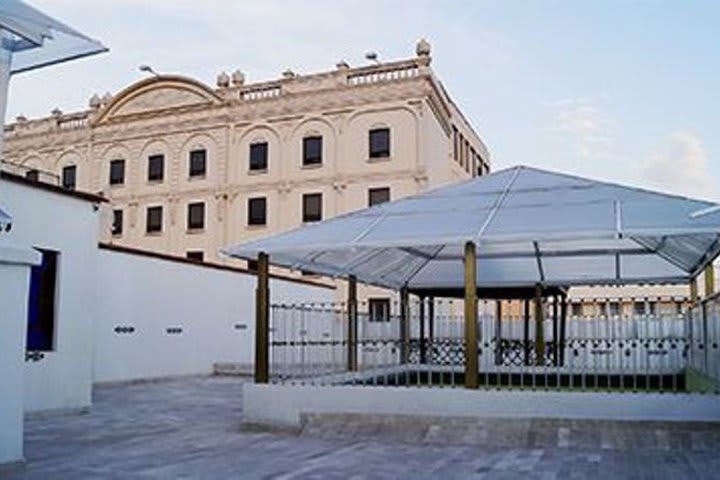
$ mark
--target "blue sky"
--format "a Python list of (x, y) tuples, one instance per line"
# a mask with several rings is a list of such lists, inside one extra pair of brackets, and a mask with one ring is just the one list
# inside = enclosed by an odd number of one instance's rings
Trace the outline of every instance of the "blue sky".
[(92, 93), (116, 92), (141, 77), (136, 66), (147, 62), (160, 72), (190, 75), (212, 85), (218, 71), (244, 70), (250, 81), (275, 78), (287, 67), (301, 73), (332, 69), (341, 58), (353, 65), (364, 64), (363, 53), (371, 49), (387, 60), (412, 56), (416, 39), (426, 37), (433, 46), (433, 68), (491, 149), (494, 170), (522, 163), (711, 199), (720, 200), (720, 94), (720, 2), (708, 1), (414, 1), (344, 0), (340, 1), (120, 0), (29, 0), (34, 5), (101, 41), (112, 50), (108, 54), (17, 76), (11, 84), (8, 117), (45, 115), (56, 106), (67, 112), (84, 108)]

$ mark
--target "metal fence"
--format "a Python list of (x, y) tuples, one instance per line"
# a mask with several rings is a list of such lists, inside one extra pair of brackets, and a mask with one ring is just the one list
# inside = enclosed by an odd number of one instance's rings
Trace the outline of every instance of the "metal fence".
[[(478, 363), (481, 389), (529, 389), (687, 392), (696, 391), (719, 393), (720, 355), (717, 347), (720, 331), (718, 300), (689, 310), (687, 300), (664, 302), (659, 298), (647, 313), (631, 311), (637, 301), (629, 300), (624, 304), (631, 306), (614, 315), (591, 314), (582, 316), (560, 315), (558, 303), (548, 302), (543, 306), (544, 316), (538, 322), (524, 301), (503, 302), (499, 310), (497, 301), (480, 301), (478, 307), (479, 354)], [(345, 304), (271, 305), (270, 369), (271, 381), (281, 383), (381, 385), (439, 387), (463, 387), (465, 356), (463, 302), (436, 299), (431, 301), (410, 302), (408, 319), (409, 337), (403, 340), (400, 304), (389, 302), (381, 315), (368, 304), (359, 303), (357, 341), (353, 342), (348, 335), (348, 312)], [(357, 349), (357, 366), (353, 367), (348, 359), (350, 349)]]

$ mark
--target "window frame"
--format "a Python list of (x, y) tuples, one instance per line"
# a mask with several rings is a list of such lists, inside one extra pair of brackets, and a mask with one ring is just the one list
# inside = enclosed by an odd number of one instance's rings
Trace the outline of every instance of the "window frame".
[[(154, 154), (147, 157), (147, 181), (150, 183), (160, 183), (164, 182), (165, 164), (165, 154)], [(159, 163), (160, 167), (159, 168), (159, 175), (157, 172), (153, 172), (153, 166)]]
[[(248, 168), (250, 172), (259, 172), (259, 173), (268, 171), (269, 157), (269, 143), (266, 141), (257, 141), (249, 144), (249, 157)], [(262, 148), (264, 153), (262, 162), (262, 165), (257, 165), (254, 163), (253, 154), (255, 150)]]
[[(369, 130), (368, 135), (368, 155), (370, 159), (379, 159), (390, 158), (392, 149), (391, 138), (391, 129), (388, 127), (377, 127)], [(373, 149), (373, 139), (375, 135), (378, 135), (382, 133), (387, 134), (386, 144), (386, 148), (382, 149)]]
[[(108, 181), (110, 186), (119, 186), (125, 184), (125, 166), (126, 162), (125, 159), (114, 159), (109, 162), (109, 176)], [(120, 174), (118, 179), (114, 174), (114, 167), (119, 169)]]
[[(164, 218), (163, 206), (159, 205), (152, 206), (148, 206), (146, 209), (146, 235), (157, 235), (163, 233), (164, 222)], [(159, 225), (156, 229), (155, 227), (151, 228), (151, 212), (156, 212), (159, 211)]]
[[(28, 294), (27, 316), (26, 320), (27, 328), (25, 348), (26, 352), (51, 352), (57, 350), (58, 290), (60, 275), (61, 252), (52, 250), (35, 247), (35, 250), (41, 253), (42, 263), (31, 267), (30, 282), (30, 288)], [(37, 330), (44, 330), (40, 334), (40, 338), (34, 337), (33, 333)], [(44, 317), (49, 314), (49, 322)], [(49, 294), (49, 298), (45, 298), (44, 294)], [(45, 324), (49, 323), (49, 327)]]
[[(67, 165), (62, 168), (61, 177), (61, 184), (64, 189), (74, 191), (77, 187), (77, 165)], [(72, 180), (71, 185), (67, 183), (68, 172), (72, 172)]]
[[(267, 197), (249, 197), (247, 203), (247, 226), (252, 227), (257, 227), (266, 226), (268, 218), (267, 211)], [(262, 221), (254, 219), (253, 212), (253, 204), (257, 202), (262, 202), (263, 210)]]
[(111, 226), (111, 236), (116, 237), (122, 236), (124, 227), (124, 214), (123, 209), (113, 209), (113, 220)]
[[(188, 178), (194, 179), (197, 178), (205, 178), (207, 174), (207, 150), (203, 148), (198, 148), (190, 151), (188, 155)], [(201, 161), (202, 168), (198, 169), (194, 168), (194, 165), (197, 160), (197, 162)], [(203, 155), (200, 159), (196, 157), (201, 154)]]
[[(187, 210), (186, 227), (188, 231), (197, 231), (205, 229), (205, 212), (206, 214), (205, 202), (200, 201), (198, 202), (192, 202), (187, 204)], [(193, 222), (193, 210), (200, 208), (200, 222)]]
[[(302, 163), (303, 167), (313, 167), (322, 165), (323, 161), (323, 139), (322, 135), (309, 135), (302, 138)], [(309, 156), (309, 142), (319, 141), (319, 145), (318, 149), (319, 149), (317, 156)]]
[[(321, 192), (311, 192), (303, 194), (302, 199), (302, 219), (303, 223), (312, 223), (322, 221), (323, 215), (323, 196)], [(311, 216), (309, 210), (308, 212), (310, 206), (316, 206), (308, 203), (312, 201), (318, 201), (317, 207), (318, 211), (316, 215)]]
[[(390, 309), (391, 306), (390, 299), (386, 297), (376, 297), (372, 298), (368, 298), (368, 323), (374, 323), (379, 324), (386, 323), (390, 323), (392, 315)], [(386, 315), (380, 315), (381, 319), (377, 319), (377, 308), (382, 308), (381, 312)]]
[[(373, 188), (368, 188), (368, 207), (371, 207), (385, 203), (391, 202), (391, 191), (390, 187), (377, 187)], [(373, 202), (373, 194), (379, 194), (383, 193), (387, 191), (387, 198), (382, 201), (377, 201)]]

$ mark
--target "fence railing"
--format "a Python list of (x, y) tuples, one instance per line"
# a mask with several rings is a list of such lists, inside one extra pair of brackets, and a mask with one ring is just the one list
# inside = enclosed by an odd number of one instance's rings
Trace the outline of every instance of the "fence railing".
[[(478, 310), (479, 381), (483, 389), (525, 388), (538, 389), (677, 392), (698, 391), (719, 393), (720, 357), (717, 347), (720, 331), (717, 302), (707, 306), (705, 321), (697, 310), (684, 307), (679, 313), (674, 307), (643, 314), (631, 312), (626, 315), (573, 317), (561, 314), (564, 307), (548, 302), (544, 307), (545, 316), (538, 321), (522, 302), (504, 302), (499, 316), (496, 301), (481, 301)], [(408, 319), (409, 337), (404, 339), (399, 305), (393, 301), (383, 309), (360, 303), (358, 310), (358, 333), (356, 342), (349, 341), (347, 307), (343, 304), (271, 305), (270, 381), (286, 383), (380, 385), (443, 387), (461, 387), (464, 383), (465, 352), (463, 306), (461, 301), (410, 302)], [(356, 349), (357, 367), (352, 367), (348, 360), (350, 349)]]

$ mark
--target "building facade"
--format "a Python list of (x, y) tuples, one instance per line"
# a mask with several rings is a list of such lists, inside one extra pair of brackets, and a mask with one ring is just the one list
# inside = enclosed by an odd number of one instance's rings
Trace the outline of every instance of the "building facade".
[(431, 68), (430, 45), (422, 40), (417, 43), (415, 58), (354, 68), (341, 61), (333, 71), (302, 76), (286, 70), (279, 80), (248, 84), (241, 72), (219, 74), (215, 89), (187, 77), (168, 75), (150, 76), (113, 95), (92, 96), (88, 110), (68, 114), (55, 110), (50, 117), (33, 120), (19, 118), (5, 128), (6, 148), (3, 169), (41, 180), (55, 181), (67, 188), (102, 194), (112, 202), (102, 221), (100, 239), (109, 243), (217, 262), (229, 262), (218, 254), (220, 248), (301, 225), (489, 172), (490, 160), (486, 146), (446, 92)]

